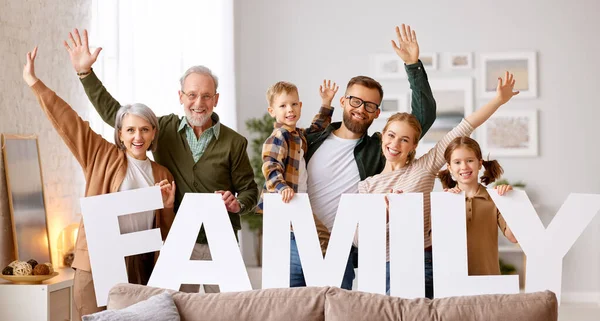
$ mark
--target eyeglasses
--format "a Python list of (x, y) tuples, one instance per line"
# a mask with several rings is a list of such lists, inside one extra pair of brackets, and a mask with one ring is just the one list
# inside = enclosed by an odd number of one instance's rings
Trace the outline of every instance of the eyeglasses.
[(346, 96), (345, 98), (349, 100), (349, 103), (351, 107), (358, 108), (363, 105), (365, 110), (370, 113), (375, 113), (376, 111), (379, 107), (379, 105), (375, 103), (365, 101), (360, 98), (353, 96)]
[(192, 92), (187, 93), (182, 90), (180, 91), (191, 101), (196, 101), (200, 96), (201, 101), (205, 101), (203, 102), (209, 101), (214, 98), (217, 94), (216, 92), (214, 95), (206, 94), (199, 95), (199, 94)]

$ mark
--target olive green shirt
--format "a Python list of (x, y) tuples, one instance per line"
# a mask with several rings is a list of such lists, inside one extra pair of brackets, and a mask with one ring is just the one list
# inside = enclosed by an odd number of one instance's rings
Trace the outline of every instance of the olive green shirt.
[[(247, 139), (227, 126), (220, 124), (217, 114), (213, 113), (211, 117), (214, 124), (219, 124), (219, 133), (212, 138), (206, 145), (205, 150), (196, 162), (190, 148), (185, 130), (179, 130), (183, 119), (174, 114), (158, 117), (159, 128), (158, 145), (153, 155), (156, 162), (166, 167), (173, 175), (176, 184), (175, 211), (177, 211), (185, 193), (213, 193), (219, 190), (230, 191), (235, 194), (242, 208), (240, 213), (229, 213), (230, 218), (234, 231), (241, 230), (240, 215), (250, 210), (256, 205), (259, 193), (247, 153)], [(81, 80), (88, 98), (102, 118), (109, 125), (114, 126), (117, 112), (121, 105), (106, 89), (93, 71), (91, 74)], [(201, 230), (197, 240), (200, 243), (207, 243), (204, 231)]]

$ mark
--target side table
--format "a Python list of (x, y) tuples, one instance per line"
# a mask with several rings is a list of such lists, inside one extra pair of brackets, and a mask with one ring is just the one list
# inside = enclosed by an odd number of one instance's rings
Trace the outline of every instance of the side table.
[(73, 284), (74, 270), (70, 268), (57, 269), (58, 275), (40, 284), (28, 285), (23, 285), (13, 284), (0, 278), (0, 320), (29, 321), (33, 320), (68, 321), (74, 320), (73, 289)]

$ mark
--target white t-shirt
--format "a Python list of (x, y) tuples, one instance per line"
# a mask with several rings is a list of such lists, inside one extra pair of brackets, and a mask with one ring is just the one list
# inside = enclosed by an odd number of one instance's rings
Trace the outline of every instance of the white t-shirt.
[[(154, 177), (153, 177), (151, 161), (149, 159), (143, 160), (138, 160), (127, 154), (127, 170), (125, 178), (118, 191), (123, 191), (154, 186)], [(149, 211), (126, 215), (119, 216), (119, 224), (121, 234), (151, 229), (153, 227), (154, 219), (154, 211)]]
[(301, 140), (300, 155), (299, 170), (298, 189), (298, 193), (307, 193), (308, 176), (306, 162), (304, 158), (304, 151), (302, 148), (302, 142)]
[(331, 232), (333, 226), (341, 194), (346, 193), (358, 193), (358, 185), (360, 177), (357, 165), (354, 156), (354, 150), (359, 139), (343, 139), (338, 137), (331, 133), (313, 155), (307, 166), (308, 176), (308, 192), (313, 212)]

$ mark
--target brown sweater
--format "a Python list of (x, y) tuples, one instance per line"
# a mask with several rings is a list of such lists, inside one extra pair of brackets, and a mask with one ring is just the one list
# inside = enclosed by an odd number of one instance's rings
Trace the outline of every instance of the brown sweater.
[[(121, 150), (115, 145), (107, 141), (91, 129), (88, 122), (82, 120), (72, 108), (54, 92), (45, 86), (42, 82), (38, 81), (31, 87), (42, 108), (50, 121), (81, 166), (86, 180), (85, 197), (117, 192), (125, 177), (127, 166), (127, 160), (125, 151)], [(87, 271), (91, 271), (84, 225), (82, 218), (80, 225), (76, 245), (73, 267)], [(165, 238), (172, 224), (174, 217), (174, 213), (172, 209), (155, 210), (155, 227), (161, 229), (161, 236)], [(164, 179), (172, 181), (174, 176), (164, 167), (152, 161), (152, 169), (155, 182), (159, 182)]]

